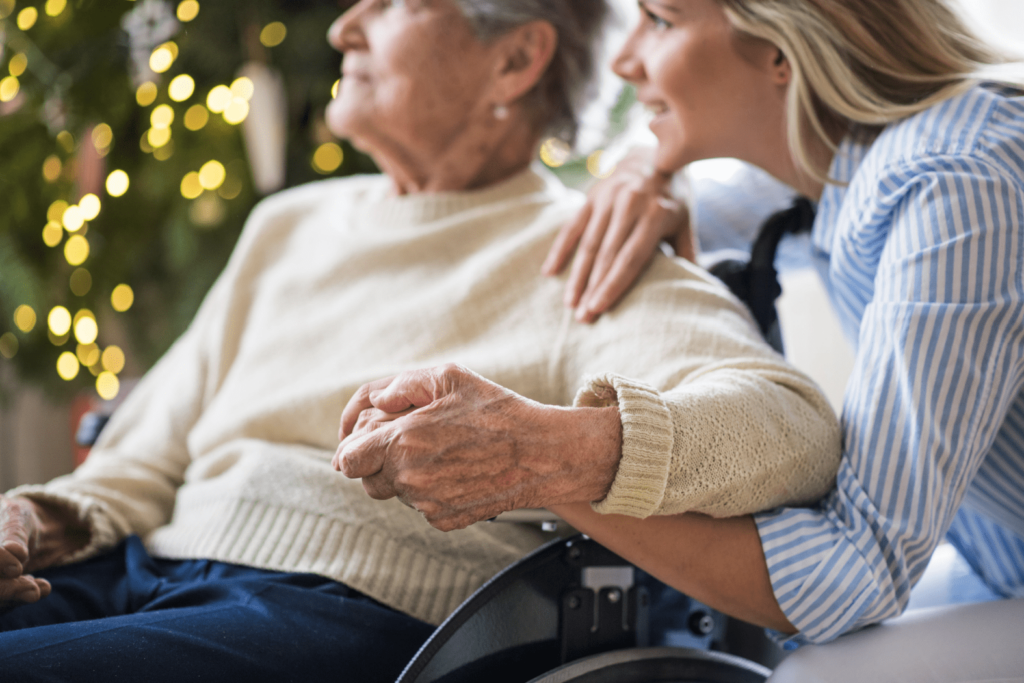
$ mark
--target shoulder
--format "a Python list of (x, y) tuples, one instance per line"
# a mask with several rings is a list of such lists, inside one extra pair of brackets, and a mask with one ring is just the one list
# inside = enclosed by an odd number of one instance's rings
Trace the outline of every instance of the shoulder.
[(326, 205), (340, 201), (347, 202), (360, 201), (384, 195), (387, 191), (388, 181), (384, 175), (359, 175), (340, 178), (334, 178), (307, 183), (278, 192), (263, 199), (254, 208), (250, 215), (249, 223), (258, 223), (288, 217), (300, 217), (318, 211)]

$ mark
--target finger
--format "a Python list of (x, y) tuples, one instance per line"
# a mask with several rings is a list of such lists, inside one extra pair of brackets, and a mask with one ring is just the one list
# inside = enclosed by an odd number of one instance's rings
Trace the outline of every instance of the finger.
[(339, 441), (351, 434), (362, 411), (373, 407), (370, 398), (371, 392), (378, 391), (389, 385), (396, 378), (393, 376), (362, 385), (350, 399), (342, 412), (339, 436)]
[(586, 288), (580, 300), (584, 305), (602, 283), (630, 235), (637, 230), (651, 229), (649, 222), (641, 221), (644, 204), (644, 196), (631, 192), (623, 200), (616, 203), (608, 230), (603, 240)]
[(353, 479), (365, 478), (380, 472), (387, 457), (387, 452), (393, 437), (391, 425), (389, 427), (376, 430), (365, 435), (353, 436), (348, 438), (340, 444), (333, 461), (335, 468), (348, 478)]
[(397, 493), (394, 487), (392, 479), (382, 472), (362, 479), (363, 488), (372, 499), (379, 500), (386, 500), (397, 497)]
[(31, 575), (24, 575), (12, 580), (0, 580), (0, 600), (15, 600), (23, 602), (30, 602), (36, 600), (42, 596), (42, 589), (39, 583)]
[(0, 573), (6, 567), (16, 565), (19, 569), (19, 574), (22, 565), (28, 561), (29, 555), (27, 544), (20, 540), (9, 540), (4, 542), (0, 549)]
[(587, 322), (591, 322), (614, 306), (640, 276), (656, 252), (660, 239), (657, 231), (638, 228), (624, 244), (613, 265), (601, 283), (585, 302), (584, 306)]
[(363, 411), (359, 417), (356, 426), (351, 435), (359, 435), (373, 431), (390, 422), (409, 414), (416, 409), (412, 408), (396, 413), (390, 413), (382, 411), (376, 408), (372, 408)]
[(398, 376), (386, 387), (376, 392), (371, 393), (370, 398), (374, 407), (388, 413), (399, 413), (431, 404), (440, 397), (443, 389), (448, 383), (443, 381), (448, 371), (446, 366), (408, 372)]
[(563, 225), (542, 266), (542, 274), (549, 276), (557, 275), (565, 266), (579, 242), (590, 219), (593, 209), (592, 203), (588, 201), (575, 217), (574, 219)]
[(589, 279), (596, 256), (604, 237), (611, 215), (612, 207), (603, 203), (596, 205), (577, 250), (566, 287), (565, 298), (565, 305), (573, 308), (577, 306)]

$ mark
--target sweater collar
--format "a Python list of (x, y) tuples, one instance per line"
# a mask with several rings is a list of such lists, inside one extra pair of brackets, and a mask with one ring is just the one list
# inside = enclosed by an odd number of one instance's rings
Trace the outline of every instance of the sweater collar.
[(531, 167), (499, 183), (478, 190), (413, 194), (400, 196), (390, 196), (390, 182), (383, 175), (366, 195), (363, 204), (358, 209), (363, 218), (376, 229), (398, 229), (414, 227), (445, 219), (458, 213), (515, 199), (549, 189), (552, 181), (551, 174), (544, 169)]

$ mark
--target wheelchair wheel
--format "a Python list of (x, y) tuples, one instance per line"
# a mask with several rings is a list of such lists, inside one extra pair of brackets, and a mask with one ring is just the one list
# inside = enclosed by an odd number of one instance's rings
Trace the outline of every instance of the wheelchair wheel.
[(764, 683), (772, 671), (755, 663), (727, 654), (680, 648), (640, 648), (606, 653), (569, 663), (534, 679), (529, 683)]

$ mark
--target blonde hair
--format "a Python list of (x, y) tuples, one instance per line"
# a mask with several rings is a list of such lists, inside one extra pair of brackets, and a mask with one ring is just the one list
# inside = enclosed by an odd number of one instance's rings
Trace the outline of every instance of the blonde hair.
[(777, 45), (792, 67), (792, 82), (789, 90), (787, 130), (791, 152), (797, 164), (820, 181), (828, 182), (827, 171), (814, 162), (807, 142), (815, 137), (835, 150), (833, 138), (838, 131), (859, 130), (873, 137), (887, 124), (912, 115), (968, 90), (976, 81), (988, 79), (1024, 85), (1024, 78), (995, 77), (993, 67), (1018, 61), (982, 42), (944, 0), (717, 0), (737, 30)]

